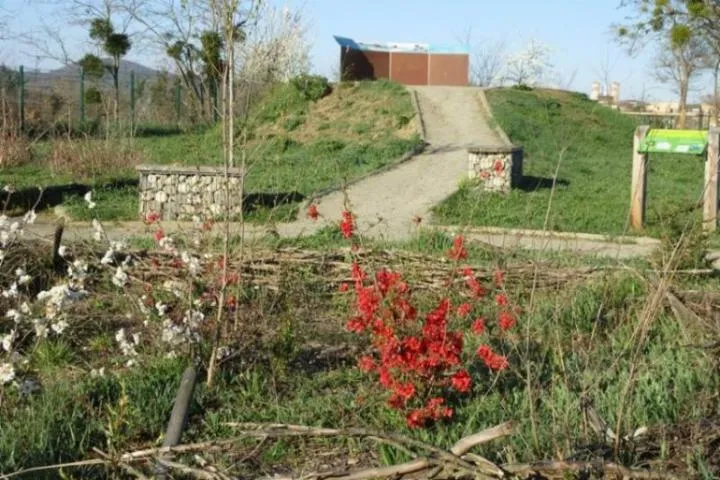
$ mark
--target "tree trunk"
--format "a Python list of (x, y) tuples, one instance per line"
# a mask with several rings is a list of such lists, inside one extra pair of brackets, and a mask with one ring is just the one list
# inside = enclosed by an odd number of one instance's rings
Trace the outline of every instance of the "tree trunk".
[(713, 106), (713, 113), (716, 127), (719, 124), (720, 114), (720, 59), (718, 59), (715, 65), (714, 74)]
[(680, 82), (680, 86), (679, 109), (679, 116), (678, 116), (676, 128), (681, 129), (686, 129), (687, 109), (687, 101), (689, 86), (689, 76), (684, 74), (684, 71)]
[(115, 58), (113, 68), (113, 81), (115, 97), (114, 108), (114, 121), (117, 126), (119, 115), (120, 90), (119, 88), (119, 58)]

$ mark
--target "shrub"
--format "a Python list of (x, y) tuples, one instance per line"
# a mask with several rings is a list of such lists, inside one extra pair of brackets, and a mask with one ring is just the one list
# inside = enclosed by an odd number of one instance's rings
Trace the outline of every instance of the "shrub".
[(68, 140), (64, 139), (53, 142), (53, 148), (48, 160), (53, 174), (63, 174), (70, 175), (75, 179), (81, 181), (90, 181), (104, 176), (109, 172), (121, 169), (130, 169), (142, 162), (142, 156), (140, 152), (133, 149), (128, 144), (112, 142), (87, 140)]
[(329, 84), (328, 79), (322, 76), (303, 74), (292, 79), (291, 82), (294, 87), (308, 100), (312, 102), (317, 101), (326, 96), (331, 92), (331, 88)]
[(32, 159), (32, 155), (31, 144), (25, 137), (14, 132), (10, 132), (5, 134), (0, 133), (0, 168), (8, 168), (21, 166), (29, 163)]
[[(505, 370), (509, 365), (508, 358), (489, 344), (512, 339), (511, 332), (517, 322), (518, 309), (512, 306), (503, 289), (503, 274), (497, 270), (492, 285), (482, 285), (472, 269), (460, 263), (467, 258), (463, 237), (457, 236), (447, 254), (454, 265), (435, 306), (424, 313), (411, 295), (412, 288), (405, 282), (401, 273), (382, 268), (371, 274), (360, 264), (359, 257), (352, 263), (351, 274), (352, 282), (340, 285), (340, 292), (353, 292), (354, 312), (345, 327), (350, 331), (368, 337), (371, 345), (370, 353), (357, 359), (360, 370), (377, 376), (379, 385), (388, 392), (388, 405), (392, 408), (404, 412), (409, 428), (419, 428), (453, 416), (452, 402), (462, 396), (469, 394), (478, 378), (478, 362), (490, 374)], [(346, 210), (339, 225), (343, 237), (352, 241), (354, 251), (358, 245), (353, 214)], [(311, 218), (319, 218), (316, 205), (311, 205), (308, 214)], [(452, 305), (451, 295), (459, 299), (456, 306)]]

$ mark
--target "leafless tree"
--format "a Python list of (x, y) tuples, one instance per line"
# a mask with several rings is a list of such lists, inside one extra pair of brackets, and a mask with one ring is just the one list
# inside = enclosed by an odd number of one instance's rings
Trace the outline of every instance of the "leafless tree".
[(701, 37), (691, 37), (688, 42), (681, 46), (674, 46), (667, 44), (657, 52), (653, 66), (655, 78), (660, 82), (664, 84), (672, 85), (678, 95), (678, 115), (677, 128), (685, 128), (686, 123), (688, 95), (700, 73), (710, 68), (711, 64), (711, 51), (707, 43)]
[(615, 80), (612, 77), (618, 61), (618, 55), (613, 56), (608, 48), (605, 53), (594, 70), (595, 75), (600, 79), (604, 92), (609, 92), (611, 83)]
[(478, 41), (473, 40), (473, 27), (469, 26), (457, 37), (457, 41), (471, 50), (470, 58), (469, 81), (471, 85), (483, 87), (490, 87), (502, 83), (502, 75), (505, 67), (506, 55), (506, 45), (504, 41), (495, 39), (486, 39)]

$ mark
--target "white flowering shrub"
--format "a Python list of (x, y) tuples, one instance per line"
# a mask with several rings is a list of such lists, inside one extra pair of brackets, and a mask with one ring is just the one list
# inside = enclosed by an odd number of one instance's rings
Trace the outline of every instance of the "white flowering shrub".
[[(143, 351), (172, 357), (197, 353), (217, 306), (217, 292), (223, 282), (216, 275), (222, 263), (210, 255), (201, 256), (188, 249), (179, 247), (176, 241), (165, 233), (155, 214), (145, 219), (160, 252), (149, 259), (132, 254), (127, 243), (111, 240), (99, 220), (92, 220), (91, 252), (74, 252), (72, 248), (61, 244), (57, 252), (64, 262), (62, 275), (36, 282), (31, 273), (23, 267), (20, 251), (13, 259), (13, 249), (20, 249), (28, 239), (24, 238), (24, 228), (36, 220), (35, 212), (30, 212), (21, 219), (11, 219), (0, 215), (0, 267), (10, 259), (19, 264), (10, 276), (0, 277), (0, 306), (2, 313), (0, 324), (0, 388), (10, 385), (20, 386), (28, 363), (27, 355), (37, 343), (55, 339), (78, 341), (75, 337), (81, 334), (79, 325), (93, 318), (90, 330), (101, 333), (113, 328), (112, 351), (106, 352), (108, 361), (119, 367), (128, 368), (141, 364)], [(202, 235), (213, 225), (197, 221), (196, 234), (187, 242), (191, 248), (199, 249), (203, 247)], [(105, 318), (94, 302), (98, 297), (114, 305), (112, 313)], [(102, 377), (105, 366), (90, 365), (89, 374)], [(95, 205), (90, 191), (84, 198), (88, 208), (93, 209)]]

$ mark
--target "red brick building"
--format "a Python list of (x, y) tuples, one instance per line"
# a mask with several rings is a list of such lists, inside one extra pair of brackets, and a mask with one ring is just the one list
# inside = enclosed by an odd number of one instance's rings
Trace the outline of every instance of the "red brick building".
[(469, 74), (469, 53), (465, 48), (419, 44), (377, 43), (357, 42), (348, 38), (335, 36), (335, 38), (341, 49), (340, 63), (342, 80), (387, 79), (404, 85), (441, 85), (464, 86), (468, 84)]

